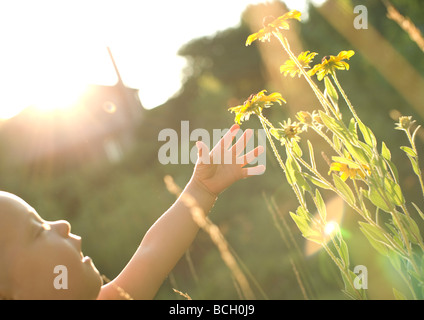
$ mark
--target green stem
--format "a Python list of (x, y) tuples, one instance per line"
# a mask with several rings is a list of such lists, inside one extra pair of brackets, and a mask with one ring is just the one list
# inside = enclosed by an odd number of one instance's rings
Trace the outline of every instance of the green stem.
[[(264, 129), (268, 140), (272, 148), (274, 154), (281, 168), (286, 175), (286, 167), (283, 162), (275, 145), (272, 137), (268, 130), (267, 125), (271, 127), (272, 128), (274, 128), (272, 124), (260, 113), (261, 114), (257, 114)], [(294, 192), (299, 202), (303, 208), (307, 209), (306, 203), (302, 195), (300, 190), (296, 187), (298, 186), (291, 185)]]
[(327, 135), (326, 135), (320, 130), (314, 126), (312, 126), (313, 130), (325, 140), (330, 146), (340, 157), (344, 157), (343, 153), (338, 150), (337, 149), (334, 144)]
[(349, 284), (355, 291), (358, 296), (358, 299), (363, 299), (361, 295), (358, 291), (359, 290), (355, 289), (354, 285), (351, 280), (348, 270), (341, 265), (339, 261), (335, 256), (329, 247), (324, 243), (322, 245), (335, 264), (336, 264), (340, 271), (341, 272), (345, 275), (345, 279), (347, 279), (349, 283)]
[(281, 168), (284, 172), (286, 172), (286, 168), (284, 163), (280, 156), (272, 139), (272, 137), (267, 127), (267, 124), (273, 128), (272, 124), (261, 114), (258, 115), (258, 116), (262, 125), (262, 126), (265, 131), (268, 140), (271, 145), (274, 155), (276, 158)]
[(351, 112), (357, 121), (359, 122), (360, 120), (352, 104), (348, 98), (345, 92), (339, 82), (335, 73), (331, 73), (332, 77), (335, 83), (347, 104)]
[[(361, 205), (361, 209), (365, 216), (371, 219), (368, 214), (368, 210), (366, 208), (363, 200), (362, 197), (361, 193), (360, 193), (355, 179), (352, 180), (354, 188), (356, 195), (358, 198)], [(376, 220), (376, 224), (378, 224), (377, 218)]]
[(267, 125), (271, 128), (274, 129), (274, 127), (270, 121), (261, 113), (258, 113), (257, 116)]
[(406, 216), (408, 216), (410, 219), (410, 215), (408, 210), (405, 204), (402, 204), (401, 207)]

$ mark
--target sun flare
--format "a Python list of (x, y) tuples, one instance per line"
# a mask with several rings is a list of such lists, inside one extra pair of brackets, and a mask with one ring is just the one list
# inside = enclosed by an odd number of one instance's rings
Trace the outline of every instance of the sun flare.
[[(327, 214), (327, 222), (324, 228), (324, 232), (326, 237), (328, 237), (328, 241), (331, 241), (331, 236), (335, 234), (340, 229), (340, 225), (343, 219), (344, 214), (345, 210), (345, 206), (342, 198), (338, 197), (331, 198), (326, 204)], [(312, 241), (306, 241), (304, 251), (307, 257), (313, 255), (322, 249), (322, 246)], [(316, 212), (315, 217), (317, 217), (320, 215)]]

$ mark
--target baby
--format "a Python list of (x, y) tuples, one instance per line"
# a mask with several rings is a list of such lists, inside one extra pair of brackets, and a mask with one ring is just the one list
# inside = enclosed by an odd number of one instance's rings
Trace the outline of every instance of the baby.
[(262, 165), (248, 168), (244, 167), (265, 150), (261, 145), (244, 155), (244, 149), (253, 132), (247, 129), (233, 145), (234, 138), (240, 129), (238, 125), (234, 125), (230, 129), (211, 151), (203, 142), (197, 141), (198, 157), (192, 177), (177, 200), (149, 229), (135, 253), (121, 273), (105, 285), (98, 271), (89, 257), (84, 257), (81, 251), (81, 238), (70, 232), (70, 224), (65, 221), (44, 221), (33, 208), (17, 196), (0, 191), (0, 298), (5, 299), (121, 299), (126, 297), (122, 292), (134, 299), (153, 299), (163, 281), (193, 241), (199, 228), (192, 218), (191, 211), (182, 199), (186, 195), (190, 195), (205, 214), (209, 212), (221, 192), (238, 180), (249, 176), (262, 174), (266, 168)]

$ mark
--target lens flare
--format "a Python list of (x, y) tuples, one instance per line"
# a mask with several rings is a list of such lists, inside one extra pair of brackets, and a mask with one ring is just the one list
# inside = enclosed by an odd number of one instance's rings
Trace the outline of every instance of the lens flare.
[[(327, 218), (327, 223), (324, 228), (324, 236), (327, 236), (327, 242), (331, 240), (331, 235), (333, 235), (340, 230), (343, 234), (344, 232), (340, 228), (341, 221), (342, 221), (345, 210), (345, 205), (343, 200), (339, 197), (335, 197), (326, 202)], [(312, 241), (305, 241), (305, 255), (310, 256), (318, 252), (322, 247), (322, 246)], [(319, 213), (314, 214), (314, 218), (319, 219)]]
[(326, 235), (331, 236), (335, 233), (336, 233), (339, 228), (338, 223), (334, 221), (329, 221), (325, 226), (324, 231)]

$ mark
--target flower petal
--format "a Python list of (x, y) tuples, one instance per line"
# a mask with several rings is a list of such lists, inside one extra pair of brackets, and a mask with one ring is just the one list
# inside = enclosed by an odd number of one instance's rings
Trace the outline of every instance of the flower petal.
[(346, 59), (348, 60), (356, 53), (352, 50), (348, 50), (350, 51), (342, 51), (338, 54), (337, 59), (339, 60)]
[(340, 178), (344, 181), (346, 181), (349, 176), (349, 174), (345, 172), (343, 172), (340, 177), (342, 177)]
[(252, 42), (258, 39), (258, 33), (254, 33), (250, 35), (249, 35), (246, 41), (245, 45), (247, 46), (251, 45)]
[(296, 10), (291, 10), (291, 11), (286, 13), (278, 19), (285, 19), (283, 20), (291, 19), (295, 19), (299, 21), (301, 21), (300, 17), (302, 13)]

